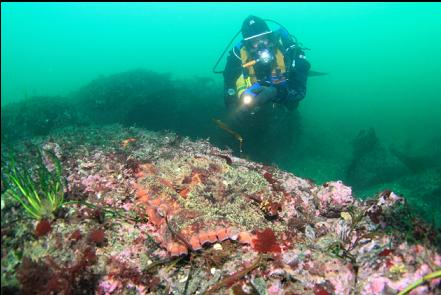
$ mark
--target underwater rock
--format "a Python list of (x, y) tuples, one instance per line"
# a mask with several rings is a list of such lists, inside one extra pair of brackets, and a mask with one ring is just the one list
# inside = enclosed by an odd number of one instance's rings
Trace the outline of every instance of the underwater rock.
[[(382, 249), (388, 249), (384, 242), (388, 240), (383, 239), (383, 241), (373, 241), (360, 248), (358, 254), (359, 267), (358, 277), (360, 282), (357, 287), (357, 293), (362, 294), (372, 294), (397, 293), (424, 276), (436, 270), (441, 268), (441, 256), (434, 252), (419, 245), (409, 245), (405, 243), (398, 245), (391, 251), (386, 252)], [(411, 294), (438, 294), (431, 291), (439, 288), (441, 284), (441, 278), (430, 281), (427, 285), (422, 285), (414, 290)]]
[(321, 186), (316, 193), (317, 197), (319, 201), (319, 210), (321, 215), (329, 217), (338, 217), (340, 214), (340, 212), (346, 209), (355, 202), (352, 196), (352, 191), (350, 187), (346, 186), (340, 181), (334, 182), (328, 182)]
[(27, 97), (19, 102), (7, 104), (1, 108), (1, 136), (2, 142), (7, 141), (12, 142), (26, 137), (45, 136), (59, 128), (111, 124), (124, 124), (128, 126), (139, 126), (148, 128), (152, 130), (170, 130), (196, 137), (212, 137), (217, 128), (212, 124), (205, 124), (225, 109), (221, 101), (210, 99), (222, 95), (222, 86), (209, 77), (196, 77), (192, 79), (173, 79), (170, 73), (159, 73), (143, 69), (136, 69), (106, 76), (102, 75), (64, 97), (58, 96), (39, 96)]
[(12, 141), (24, 138), (24, 137), (45, 136), (55, 129), (70, 126), (76, 126), (81, 121), (77, 110), (72, 102), (68, 98), (59, 96), (36, 96), (30, 97), (22, 101), (6, 105), (1, 107), (1, 136), (2, 142), (7, 141)]
[[(62, 165), (68, 184), (67, 200), (80, 200), (66, 205), (67, 214), (53, 222), (51, 233), (36, 239), (24, 233), (2, 236), (2, 245), (9, 245), (8, 250), (22, 247), (23, 256), (36, 261), (35, 269), (50, 260), (48, 273), (67, 272), (61, 278), (78, 292), (94, 290), (96, 294), (189, 294), (204, 293), (225, 294), (229, 289), (242, 292), (258, 289), (260, 294), (375, 294), (400, 291), (419, 278), (441, 267), (441, 256), (427, 239), (406, 241), (411, 232), (394, 232), (393, 211), (406, 201), (390, 191), (382, 192), (372, 199), (363, 201), (354, 199), (351, 188), (338, 180), (319, 185), (281, 170), (233, 156), (230, 152), (211, 146), (207, 140), (192, 141), (169, 132), (155, 132), (113, 125), (105, 128), (85, 128), (63, 131), (37, 141), (40, 146), (48, 143), (62, 151)], [(416, 289), (417, 293), (436, 294), (438, 279)], [(12, 267), (2, 267), (2, 276), (16, 276)], [(32, 280), (22, 279), (22, 290), (31, 290)], [(16, 228), (31, 228), (24, 218)], [(125, 146), (120, 144), (128, 138), (137, 139)], [(8, 215), (13, 208), (6, 207), (2, 212)], [(23, 260), (23, 268), (29, 267), (29, 260)], [(96, 218), (97, 213), (106, 218)]]
[(373, 128), (366, 130), (361, 130), (357, 136), (353, 141), (353, 150), (352, 159), (346, 170), (346, 181), (350, 184), (356, 186), (361, 189), (369, 187), (377, 184), (389, 182), (399, 178), (409, 173), (409, 169), (398, 159), (385, 148), (381, 144)]
[(136, 126), (143, 127), (153, 130), (172, 130), (179, 133), (197, 137), (212, 137), (216, 127), (212, 124), (205, 124), (224, 110), (221, 101), (210, 99), (223, 94), (221, 85), (204, 88), (201, 84), (212, 83), (209, 78), (181, 79), (174, 79), (170, 73), (160, 73), (143, 69), (136, 69), (111, 75), (99, 77), (71, 94), (69, 99), (74, 102), (75, 106), (83, 121), (88, 124), (112, 124), (119, 123), (128, 126)]

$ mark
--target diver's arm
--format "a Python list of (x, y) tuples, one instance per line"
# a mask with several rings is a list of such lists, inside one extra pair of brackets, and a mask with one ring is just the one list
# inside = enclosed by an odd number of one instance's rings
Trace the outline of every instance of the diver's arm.
[(227, 107), (228, 108), (232, 107), (236, 102), (237, 104), (236, 82), (242, 73), (241, 61), (233, 52), (233, 50), (231, 50), (229, 55), (227, 61), (223, 74), (224, 78), (224, 100)]
[(311, 67), (304, 54), (301, 50), (299, 53), (294, 55), (293, 61), (289, 67), (288, 78), (288, 93), (286, 103), (288, 108), (295, 108), (300, 100), (304, 99), (306, 95), (307, 84), (308, 72)]
[(281, 28), (275, 32), (276, 39), (279, 47), (283, 52), (287, 70), (287, 75), (288, 81), (286, 89), (282, 88), (278, 96), (283, 97), (282, 101), (289, 109), (293, 109), (297, 107), (298, 103), (305, 97), (308, 74), (310, 68), (310, 64), (306, 59), (305, 54), (292, 37), (284, 28)]

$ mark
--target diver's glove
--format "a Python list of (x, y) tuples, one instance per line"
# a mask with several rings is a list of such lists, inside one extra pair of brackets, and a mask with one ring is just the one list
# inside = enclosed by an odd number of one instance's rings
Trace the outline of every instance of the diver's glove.
[(255, 82), (255, 83), (245, 90), (240, 96), (240, 104), (244, 107), (246, 108), (251, 107), (256, 105), (256, 97), (262, 90), (262, 86), (257, 82)]
[(241, 97), (243, 97), (247, 95), (254, 97), (259, 93), (261, 92), (263, 86), (262, 86), (257, 82), (256, 82), (248, 88), (242, 93)]
[(242, 105), (247, 106), (258, 106), (264, 104), (269, 101), (274, 99), (276, 97), (277, 91), (275, 87), (271, 86), (263, 86), (256, 82), (242, 93), (241, 98)]
[(301, 100), (304, 99), (306, 90), (305, 89), (298, 91), (297, 91), (293, 89), (289, 89), (285, 100), (284, 99), (283, 103), (288, 109), (289, 110), (293, 110), (297, 108)]
[(288, 91), (286, 99), (287, 102), (298, 102), (305, 98), (306, 93), (306, 89), (302, 88), (301, 88), (296, 90), (294, 89), (288, 89)]

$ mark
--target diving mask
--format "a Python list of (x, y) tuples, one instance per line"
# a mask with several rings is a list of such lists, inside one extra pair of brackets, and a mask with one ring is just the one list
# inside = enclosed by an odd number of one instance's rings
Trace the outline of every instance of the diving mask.
[(273, 61), (274, 57), (272, 53), (272, 48), (273, 46), (271, 41), (267, 38), (264, 38), (257, 41), (258, 42), (253, 42), (251, 50), (256, 56), (256, 62), (264, 64), (267, 64)]
[(258, 51), (258, 62), (266, 64), (270, 63), (274, 58), (270, 51), (267, 49), (265, 49), (261, 51)]

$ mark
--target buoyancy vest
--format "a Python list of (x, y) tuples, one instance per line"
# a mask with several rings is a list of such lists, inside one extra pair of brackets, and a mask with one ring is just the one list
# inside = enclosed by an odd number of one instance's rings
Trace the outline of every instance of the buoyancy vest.
[[(286, 68), (285, 64), (284, 55), (278, 47), (275, 54), (275, 63), (273, 63), (271, 77), (271, 84), (278, 84), (286, 82)], [(242, 73), (236, 81), (236, 92), (239, 98), (243, 92), (253, 84), (258, 81), (257, 80), (256, 74), (254, 66), (250, 66), (248, 67), (244, 67)], [(240, 48), (240, 57), (243, 65), (244, 64), (250, 61), (249, 55), (245, 47)]]

